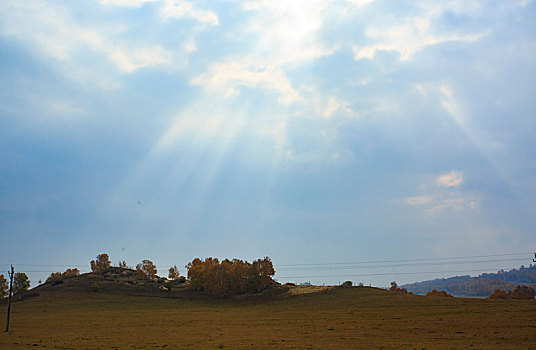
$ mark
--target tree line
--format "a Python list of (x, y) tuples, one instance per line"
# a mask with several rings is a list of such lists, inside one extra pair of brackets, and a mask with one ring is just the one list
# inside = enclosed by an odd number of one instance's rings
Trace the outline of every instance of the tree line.
[[(232, 294), (241, 294), (249, 292), (260, 292), (276, 282), (271, 278), (276, 274), (271, 259), (267, 257), (250, 262), (237, 259), (220, 261), (216, 258), (209, 257), (203, 260), (196, 258), (186, 265), (189, 287), (195, 291), (203, 291), (210, 295), (220, 297)], [(146, 259), (136, 265), (135, 270), (138, 275), (154, 279), (158, 278), (156, 265), (151, 261)], [(113, 266), (107, 253), (97, 255), (96, 259), (90, 261), (91, 273), (98, 273), (108, 269)], [(53, 273), (48, 277), (47, 283), (58, 279), (79, 275), (78, 269), (69, 269), (62, 273), (58, 272)], [(168, 269), (168, 279), (186, 283), (186, 277), (180, 275), (178, 267), (174, 265)], [(124, 260), (118, 264), (118, 268), (131, 269)]]
[(504, 290), (500, 289), (495, 290), (489, 297), (491, 299), (534, 299), (535, 294), (535, 290), (527, 286), (519, 285), (513, 290), (508, 292)]
[(527, 267), (522, 266), (518, 269), (513, 269), (509, 271), (500, 270), (496, 273), (485, 273), (476, 277), (464, 276), (459, 276), (448, 278), (438, 279), (410, 284), (403, 285), (407, 290), (419, 294), (423, 294), (433, 289), (443, 289), (451, 293), (456, 294), (472, 296), (488, 296), (498, 289), (506, 291), (512, 291), (519, 285), (536, 285), (536, 264)]
[(188, 269), (188, 278), (190, 282), (190, 287), (194, 290), (201, 291), (205, 291), (210, 295), (223, 297), (230, 294), (242, 294), (248, 292), (259, 292), (265, 289), (269, 286), (275, 283), (272, 278), (275, 272), (271, 259), (267, 257), (250, 262), (237, 259), (230, 260), (226, 259), (220, 262), (217, 258), (210, 258), (203, 260), (196, 258), (186, 266)]

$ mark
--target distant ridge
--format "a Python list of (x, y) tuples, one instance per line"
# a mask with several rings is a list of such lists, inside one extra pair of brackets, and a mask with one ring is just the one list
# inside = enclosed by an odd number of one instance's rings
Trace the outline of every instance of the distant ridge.
[(476, 277), (471, 277), (467, 275), (448, 278), (437, 279), (414, 283), (401, 286), (411, 292), (418, 294), (424, 294), (433, 289), (444, 290), (452, 294), (469, 296), (482, 297), (488, 296), (493, 293), (496, 289), (502, 289), (506, 291), (511, 291), (518, 285), (526, 285), (536, 288), (536, 264), (528, 267), (521, 266), (519, 269), (513, 269), (509, 271), (500, 270), (496, 273), (484, 273)]

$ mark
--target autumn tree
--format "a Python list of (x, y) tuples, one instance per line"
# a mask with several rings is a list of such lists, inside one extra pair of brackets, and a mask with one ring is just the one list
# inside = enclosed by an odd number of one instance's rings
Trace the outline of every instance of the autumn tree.
[(149, 260), (143, 260), (141, 263), (137, 264), (136, 269), (139, 274), (145, 275), (149, 277), (156, 277), (157, 271), (157, 269), (153, 262)]
[(49, 282), (54, 280), (59, 279), (62, 277), (62, 273), (58, 272), (54, 272), (47, 278), (46, 282)]
[(80, 275), (80, 271), (76, 268), (70, 269), (72, 268), (68, 268), (65, 272), (62, 273), (58, 272), (51, 273), (51, 275), (47, 278), (46, 282), (49, 282), (53, 280), (59, 279), (65, 277), (79, 276)]
[(397, 281), (392, 281), (389, 290), (392, 291), (396, 292), (407, 293), (407, 290), (404, 288), (399, 288), (396, 282)]
[(257, 291), (260, 291), (264, 289), (269, 285), (273, 283), (272, 277), (275, 273), (271, 260), (268, 256), (263, 259), (258, 259), (252, 263), (252, 267), (254, 280)]
[(271, 260), (267, 257), (263, 259), (259, 259), (251, 263), (236, 259), (231, 260), (226, 259), (221, 262), (216, 258), (209, 258), (202, 260), (196, 258), (186, 266), (188, 270), (188, 276), (191, 288), (198, 291), (203, 290), (209, 294), (215, 296), (224, 296), (230, 294), (239, 294), (249, 292), (258, 292), (275, 283), (271, 278), (275, 273)]
[(24, 273), (16, 273), (14, 276), (13, 288), (13, 292), (15, 295), (20, 294), (18, 295), (22, 294), (28, 290), (30, 286), (30, 282), (27, 275)]
[(101, 254), (97, 255), (96, 260), (92, 260), (90, 263), (92, 271), (93, 272), (97, 272), (102, 271), (110, 267), (111, 265), (108, 254), (102, 253), (104, 254)]
[(493, 299), (508, 299), (509, 297), (508, 293), (504, 290), (500, 289), (496, 289), (488, 298)]
[(453, 296), (445, 291), (439, 291), (435, 289), (432, 290), (428, 292), (427, 292), (426, 296), (443, 297), (453, 297)]
[(512, 299), (534, 299), (535, 294), (535, 290), (533, 288), (526, 286), (522, 285), (518, 285), (514, 290), (509, 293), (509, 297)]
[(170, 267), (168, 271), (168, 278), (172, 280), (178, 280), (180, 277), (180, 275), (178, 267), (175, 265), (171, 267)]
[(1, 299), (7, 296), (8, 292), (8, 283), (4, 275), (2, 274), (0, 274), (0, 299)]
[(190, 285), (193, 290), (199, 291), (203, 290), (205, 284), (205, 274), (206, 266), (205, 262), (198, 258), (195, 258), (194, 260), (186, 265), (186, 267), (188, 270), (188, 278), (190, 281)]
[(80, 271), (76, 268), (68, 268), (63, 274), (64, 277), (74, 276), (78, 276), (80, 275)]

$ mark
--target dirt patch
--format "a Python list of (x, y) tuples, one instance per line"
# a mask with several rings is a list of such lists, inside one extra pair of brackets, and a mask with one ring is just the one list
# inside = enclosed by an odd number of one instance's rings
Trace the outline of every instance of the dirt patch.
[(288, 294), (291, 295), (302, 295), (318, 293), (325, 292), (330, 290), (334, 288), (335, 287), (329, 286), (289, 286), (289, 289)]

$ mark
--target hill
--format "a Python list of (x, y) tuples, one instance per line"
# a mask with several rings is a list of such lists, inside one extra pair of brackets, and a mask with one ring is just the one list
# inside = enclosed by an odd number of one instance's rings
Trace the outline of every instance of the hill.
[(505, 271), (501, 270), (496, 273), (485, 273), (475, 277), (467, 276), (459, 276), (448, 278), (437, 279), (400, 286), (411, 292), (418, 294), (424, 294), (433, 289), (444, 290), (452, 294), (459, 295), (486, 297), (493, 293), (496, 289), (502, 289), (506, 291), (511, 291), (518, 285), (526, 285), (536, 288), (536, 265), (531, 265), (527, 267), (522, 266), (518, 269), (513, 269), (509, 271)]
[[(225, 298), (216, 298), (192, 291), (183, 285), (178, 285), (166, 291), (159, 287), (165, 283), (141, 278), (139, 282), (129, 283), (120, 278), (138, 278), (124, 274), (119, 269), (100, 274), (87, 274), (66, 279), (61, 283), (48, 283), (31, 291), (40, 295), (12, 304), (11, 332), (0, 332), (0, 348), (11, 349), (41, 348), (100, 349), (164, 348), (171, 349), (344, 349), (367, 348), (399, 349), (430, 348), (497, 348), (512, 349), (531, 348), (536, 342), (536, 302), (532, 300), (486, 300), (427, 297), (394, 292), (368, 287), (275, 286), (273, 291)], [(0, 306), (0, 313), (4, 314), (6, 306)]]

